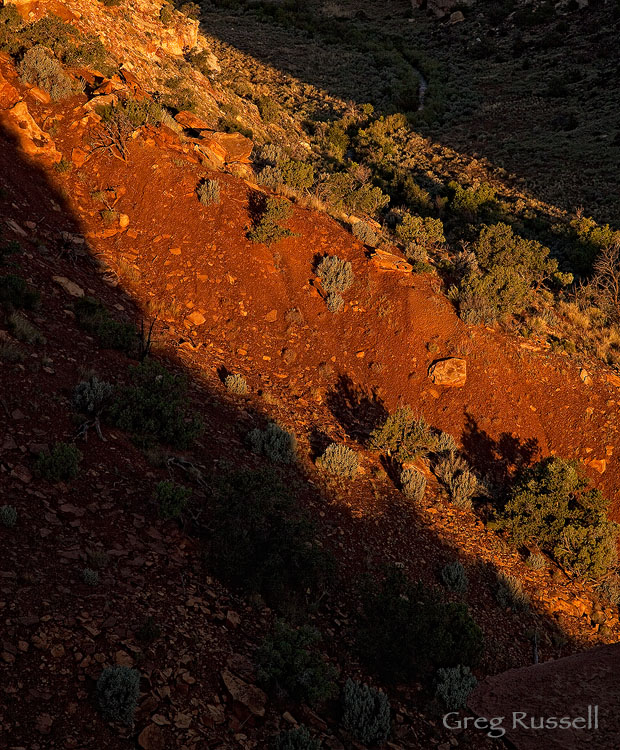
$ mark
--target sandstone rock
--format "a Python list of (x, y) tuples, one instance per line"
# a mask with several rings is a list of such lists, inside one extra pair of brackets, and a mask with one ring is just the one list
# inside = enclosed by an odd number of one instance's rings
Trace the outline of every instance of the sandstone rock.
[(198, 21), (190, 19), (183, 15), (174, 26), (161, 28), (159, 43), (162, 49), (174, 56), (182, 56), (187, 51), (196, 47), (198, 39)]
[(620, 387), (620, 376), (609, 373), (608, 374), (607, 372), (606, 377), (607, 382), (616, 387)]
[(449, 19), (451, 24), (462, 22), (465, 20), (464, 14), (460, 11), (454, 11), (456, 12), (452, 12)]
[(461, 387), (465, 385), (467, 376), (466, 361), (460, 358), (454, 357), (436, 361), (429, 368), (428, 375), (432, 382), (438, 385), (450, 387)]
[(165, 743), (162, 731), (156, 724), (148, 724), (138, 736), (138, 745), (145, 750), (165, 750)]
[(377, 249), (373, 253), (371, 257), (372, 262), (376, 265), (379, 270), (386, 271), (396, 271), (406, 273), (412, 273), (413, 267), (407, 261), (393, 254), (383, 250)]
[(8, 108), (13, 106), (19, 101), (20, 97), (19, 93), (16, 88), (11, 85), (0, 73), (0, 105), (4, 108)]
[(181, 126), (188, 129), (201, 131), (211, 129), (206, 122), (191, 112), (187, 111), (180, 111), (174, 118)]
[(27, 156), (39, 158), (47, 162), (58, 163), (62, 158), (49, 134), (44, 132), (37, 124), (32, 117), (25, 102), (20, 101), (8, 110), (0, 111), (0, 125), (14, 141), (17, 149)]
[(264, 716), (267, 697), (265, 693), (254, 685), (250, 685), (234, 675), (227, 669), (221, 673), (222, 679), (227, 689), (234, 701), (244, 706), (254, 715), (260, 717)]
[(580, 378), (584, 384), (588, 385), (592, 384), (592, 379), (588, 371), (583, 368), (582, 368), (580, 372)]
[(53, 280), (58, 284), (70, 295), (74, 297), (84, 297), (84, 293), (83, 289), (74, 282), (67, 278), (63, 276), (54, 276)]
[(253, 149), (253, 142), (249, 139), (239, 133), (233, 133), (211, 132), (202, 139), (201, 145), (222, 155), (224, 162), (229, 163), (235, 162), (248, 163)]
[(198, 311), (195, 311), (186, 317), (193, 325), (198, 326), (203, 325), (206, 320), (204, 316)]
[(606, 459), (591, 459), (586, 461), (586, 465), (590, 467), (601, 474), (603, 474), (606, 470)]

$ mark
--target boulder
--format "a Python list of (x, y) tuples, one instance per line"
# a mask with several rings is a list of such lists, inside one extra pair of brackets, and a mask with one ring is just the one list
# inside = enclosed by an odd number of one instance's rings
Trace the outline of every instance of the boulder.
[(411, 265), (404, 259), (396, 255), (380, 249), (376, 249), (373, 253), (371, 257), (372, 262), (376, 265), (379, 270), (386, 271), (396, 271), (406, 273), (411, 273), (413, 269)]
[(265, 713), (265, 707), (267, 700), (267, 696), (262, 690), (255, 686), (247, 683), (234, 675), (226, 668), (221, 674), (224, 683), (228, 691), (235, 702), (245, 707), (253, 716), (263, 717)]
[(62, 156), (57, 150), (51, 137), (39, 127), (32, 117), (25, 102), (20, 101), (11, 108), (0, 112), (0, 127), (13, 139), (18, 150), (27, 156), (38, 158), (53, 164), (61, 161)]
[(430, 379), (434, 384), (449, 387), (461, 387), (465, 385), (467, 375), (466, 360), (460, 358), (452, 357), (433, 362), (429, 368), (428, 375)]
[(224, 162), (229, 163), (237, 162), (244, 163), (249, 163), (254, 144), (250, 139), (238, 133), (232, 133), (212, 132), (204, 137), (201, 144), (210, 149), (216, 150), (223, 154)]
[(210, 130), (209, 125), (203, 120), (191, 112), (187, 111), (180, 111), (174, 118), (183, 128), (200, 131), (205, 130)]

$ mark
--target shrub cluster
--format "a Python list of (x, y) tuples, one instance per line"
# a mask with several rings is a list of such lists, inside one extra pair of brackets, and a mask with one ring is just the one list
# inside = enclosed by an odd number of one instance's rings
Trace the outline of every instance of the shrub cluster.
[(67, 481), (73, 479), (77, 476), (82, 455), (75, 445), (69, 444), (62, 442), (56, 442), (49, 451), (40, 453), (34, 464), (35, 473), (43, 478), (53, 482)]
[(141, 445), (151, 445), (155, 440), (179, 448), (188, 448), (202, 431), (202, 423), (198, 416), (187, 411), (187, 383), (184, 377), (172, 373), (156, 361), (147, 358), (139, 365), (130, 367), (130, 384), (119, 389), (110, 410), (111, 419), (116, 426), (132, 434)]
[(506, 609), (508, 608), (515, 612), (525, 612), (529, 609), (530, 603), (529, 597), (524, 590), (520, 580), (514, 576), (500, 573), (497, 579), (496, 598), (499, 605)]
[(260, 216), (248, 233), (248, 238), (254, 242), (270, 245), (292, 234), (291, 230), (281, 226), (281, 222), (288, 220), (292, 215), (292, 208), (289, 202), (283, 198), (272, 196), (268, 196), (263, 202)]
[(426, 489), (427, 481), (424, 475), (415, 469), (407, 468), (402, 471), (400, 475), (400, 481), (403, 492), (407, 498), (415, 502), (419, 502), (423, 499)]
[(38, 306), (40, 297), (39, 293), (30, 286), (25, 279), (17, 275), (10, 274), (0, 277), (0, 304), (13, 308), (26, 309), (31, 310)]
[(170, 481), (162, 481), (157, 484), (155, 488), (154, 498), (157, 505), (160, 518), (166, 520), (179, 518), (181, 514), (189, 502), (192, 494), (191, 490), (183, 486)]
[(224, 384), (229, 393), (237, 395), (245, 395), (250, 391), (246, 380), (241, 374), (228, 374), (224, 380)]
[(372, 227), (366, 221), (358, 221), (352, 225), (352, 234), (364, 244), (370, 247), (375, 247), (378, 241), (378, 236)]
[(204, 205), (220, 204), (220, 185), (219, 181), (211, 179), (204, 179), (199, 183), (197, 190), (197, 194), (200, 202)]
[(389, 736), (391, 728), (390, 705), (388, 698), (385, 693), (365, 684), (348, 679), (344, 687), (342, 698), (343, 714), (342, 723), (344, 728), (357, 740), (365, 745), (382, 744)]
[(137, 346), (137, 333), (135, 327), (132, 323), (119, 321), (112, 317), (101, 301), (89, 296), (84, 296), (74, 302), (74, 309), (77, 323), (86, 331), (96, 336), (103, 348), (117, 349), (128, 352), (132, 351)]
[(73, 407), (79, 413), (90, 416), (99, 416), (110, 402), (113, 394), (113, 389), (112, 385), (99, 379), (96, 375), (92, 375), (88, 380), (82, 381), (75, 387), (72, 398)]
[(403, 217), (401, 223), (396, 226), (396, 236), (404, 243), (406, 247), (415, 246), (420, 246), (427, 250), (446, 242), (441, 220), (428, 217), (415, 216), (407, 212)]
[(414, 584), (408, 581), (401, 571), (393, 570), (379, 587), (371, 586), (364, 597), (362, 618), (358, 634), (360, 653), (370, 666), (387, 680), (407, 680), (426, 675), (440, 667), (452, 667), (462, 664), (471, 666), (476, 664), (482, 652), (483, 642), (482, 632), (472, 618), (464, 603), (442, 603), (434, 593), (429, 591), (420, 583)]
[(60, 100), (74, 95), (80, 89), (73, 80), (65, 73), (61, 64), (44, 46), (35, 46), (26, 51), (18, 68), (22, 81), (35, 85), (45, 90), (53, 100)]
[(483, 227), (473, 247), (475, 258), (468, 266), (458, 288), (459, 310), (462, 318), (469, 323), (491, 323), (506, 316), (522, 312), (531, 300), (533, 293), (551, 278), (561, 284), (571, 283), (572, 277), (558, 273), (557, 260), (549, 258), (549, 249), (534, 240), (528, 240), (514, 234), (512, 227), (503, 223)]
[(215, 508), (209, 547), (212, 564), (219, 575), (233, 585), (249, 591), (258, 592), (273, 602), (282, 602), (284, 597), (324, 586), (332, 571), (332, 558), (316, 541), (317, 530), (291, 494), (272, 470), (238, 470), (218, 479), (216, 486)]
[(373, 450), (384, 452), (399, 459), (401, 462), (408, 461), (438, 450), (440, 446), (440, 435), (429, 427), (423, 417), (416, 418), (410, 406), (400, 407), (394, 414), (388, 416), (383, 423), (372, 432), (369, 442), (369, 447)]
[(465, 593), (468, 586), (468, 578), (463, 564), (457, 560), (444, 566), (441, 571), (441, 580), (447, 588), (457, 593)]
[(555, 457), (551, 457), (522, 472), (511, 487), (505, 507), (498, 514), (494, 527), (506, 530), (516, 545), (536, 544), (560, 563), (580, 576), (599, 578), (613, 568), (617, 560), (616, 543), (619, 527), (607, 519), (608, 502), (597, 489), (589, 489), (589, 480), (580, 474), (575, 463)]
[(436, 695), (443, 703), (448, 710), (455, 711), (465, 707), (468, 699), (471, 693), (476, 686), (478, 682), (468, 666), (459, 665), (458, 666), (449, 668), (442, 668), (437, 671), (436, 680)]
[(350, 261), (345, 261), (336, 256), (328, 256), (323, 257), (318, 263), (316, 267), (316, 272), (320, 279), (323, 287), (327, 294), (327, 305), (330, 312), (338, 312), (344, 304), (341, 294), (349, 289), (353, 283), (354, 279), (354, 275)]
[(335, 667), (325, 660), (323, 656), (315, 650), (321, 639), (320, 632), (309, 626), (294, 628), (282, 621), (277, 621), (273, 633), (265, 638), (256, 655), (258, 681), (269, 690), (297, 701), (304, 701), (314, 706), (333, 696), (337, 690), (335, 682), (337, 671)]
[(344, 478), (351, 479), (356, 476), (359, 466), (359, 462), (357, 453), (346, 445), (334, 443), (331, 443), (325, 450), (323, 454), (316, 460), (317, 467), (330, 474)]
[(295, 462), (297, 443), (294, 435), (275, 422), (270, 422), (263, 430), (256, 428), (250, 431), (247, 436), (247, 441), (252, 451), (266, 456), (275, 463), (288, 464)]
[(483, 488), (475, 474), (471, 470), (466, 460), (454, 452), (449, 452), (435, 464), (434, 469), (435, 474), (449, 492), (450, 498), (456, 507), (463, 509), (471, 508), (472, 497), (483, 492)]
[(280, 733), (271, 739), (270, 746), (271, 750), (321, 750), (322, 744), (319, 739), (314, 739), (306, 727), (301, 726), (295, 729), (291, 729)]
[(18, 514), (16, 508), (12, 506), (8, 505), (0, 506), (0, 523), (6, 527), (14, 527), (17, 522)]
[(140, 674), (137, 670), (124, 666), (114, 666), (105, 668), (97, 681), (96, 692), (97, 703), (101, 712), (106, 719), (121, 722), (128, 725), (132, 725), (139, 695)]

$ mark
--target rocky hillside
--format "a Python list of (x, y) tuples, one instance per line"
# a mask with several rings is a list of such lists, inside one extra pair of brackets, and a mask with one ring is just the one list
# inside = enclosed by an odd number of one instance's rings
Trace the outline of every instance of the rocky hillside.
[[(434, 83), (444, 67), (433, 51), (439, 34), (475, 20), (464, 6), (440, 29), (435, 14), (395, 3), (383, 12), (408, 18), (429, 43), (415, 60), (383, 36), (371, 72), (384, 60), (392, 85), (362, 69), (359, 36), (337, 48), (312, 9), (313, 28), (302, 28), (296, 3), (280, 8), (204, 7), (200, 27), (192, 4), (53, 2), (0, 8), (0, 294), (1, 650), (0, 728), (7, 747), (307, 748), (499, 746), (483, 734), (456, 733), (441, 726), (445, 708), (461, 708), (476, 679), (550, 659), (616, 641), (620, 631), (615, 543), (618, 512), (617, 323), (598, 258), (614, 250), (615, 230), (532, 193), (500, 167), (429, 137), (431, 108), (443, 106)], [(376, 10), (353, 3), (325, 13), (330, 23), (377, 24)], [(553, 523), (536, 527), (534, 513), (549, 498), (558, 504)], [(304, 74), (312, 57), (327, 62), (312, 78)]]

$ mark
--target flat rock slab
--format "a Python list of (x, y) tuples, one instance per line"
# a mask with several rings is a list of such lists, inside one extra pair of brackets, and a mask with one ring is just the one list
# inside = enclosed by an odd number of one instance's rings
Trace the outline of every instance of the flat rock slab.
[[(473, 714), (489, 720), (495, 717), (504, 717), (501, 725), (506, 731), (505, 738), (518, 750), (610, 750), (619, 746), (620, 728), (620, 642), (612, 645), (597, 647), (575, 655), (524, 668), (512, 670), (486, 679), (478, 685), (469, 700), (469, 708)], [(549, 728), (553, 718), (570, 717), (572, 728)], [(547, 728), (531, 728), (531, 720), (539, 727), (541, 719), (546, 720)], [(467, 732), (487, 732), (483, 729), (473, 729), (470, 722)], [(466, 708), (465, 714), (472, 715)]]
[(459, 358), (453, 357), (433, 362), (429, 368), (428, 375), (431, 381), (437, 385), (452, 387), (461, 387), (465, 385), (467, 376), (467, 371), (466, 360)]

